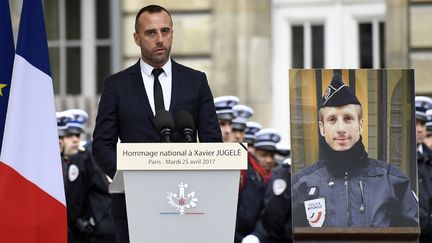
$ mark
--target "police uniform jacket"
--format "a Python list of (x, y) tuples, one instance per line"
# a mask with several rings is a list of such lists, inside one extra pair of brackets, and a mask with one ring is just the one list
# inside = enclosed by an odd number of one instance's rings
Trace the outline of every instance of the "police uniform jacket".
[(268, 181), (260, 174), (265, 173), (265, 169), (261, 166), (255, 158), (249, 153), (248, 156), (248, 167), (245, 174), (242, 174), (243, 179), (243, 185), (241, 185), (239, 195), (237, 211), (236, 227), (235, 238), (235, 242), (240, 243), (244, 237), (251, 233), (254, 229), (257, 221), (259, 217), (264, 204), (264, 196)]
[(319, 161), (295, 174), (292, 181), (293, 209), (293, 218), (294, 226), (310, 226), (307, 216), (304, 202), (314, 199), (324, 199), (325, 207), (323, 227), (387, 227), (418, 226), (418, 204), (410, 185), (409, 179), (399, 170), (390, 164), (377, 160), (368, 158), (360, 139), (352, 148), (346, 151), (332, 153), (330, 148), (324, 141), (324, 159)]
[[(96, 164), (88, 151), (80, 150), (78, 153), (67, 159), (62, 156), (62, 160), (66, 201), (67, 206), (68, 224), (68, 243), (79, 242), (115, 242), (115, 238), (112, 217), (110, 213), (111, 209), (111, 198), (108, 192), (108, 182), (105, 175)], [(90, 232), (83, 232), (78, 225), (90, 220), (91, 217), (95, 224), (92, 228)]]
[(275, 170), (266, 192), (264, 208), (254, 231), (253, 235), (257, 236), (260, 240), (260, 243), (287, 243), (292, 242), (292, 230), (291, 197), (291, 179), (290, 164), (284, 163)]
[(421, 229), (420, 242), (432, 242), (432, 152), (426, 145), (422, 144), (422, 153), (418, 153), (417, 161), (418, 163), (418, 180), (419, 202), (419, 213), (420, 225)]

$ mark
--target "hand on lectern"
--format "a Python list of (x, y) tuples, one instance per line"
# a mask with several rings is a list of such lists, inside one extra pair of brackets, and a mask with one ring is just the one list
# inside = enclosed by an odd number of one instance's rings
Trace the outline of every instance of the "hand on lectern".
[(249, 235), (244, 238), (243, 239), (241, 243), (260, 243), (260, 242), (259, 238), (254, 235)]

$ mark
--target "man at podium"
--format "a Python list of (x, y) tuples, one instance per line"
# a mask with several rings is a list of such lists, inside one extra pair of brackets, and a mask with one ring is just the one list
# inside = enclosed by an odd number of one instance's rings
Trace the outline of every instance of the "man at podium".
[[(156, 130), (155, 121), (155, 113), (164, 109), (174, 115), (181, 111), (190, 112), (194, 122), (193, 134), (191, 140), (195, 142), (198, 136), (200, 142), (222, 142), (221, 135), (212, 96), (205, 73), (187, 67), (179, 64), (170, 58), (170, 54), (173, 35), (173, 25), (170, 13), (163, 7), (156, 5), (150, 5), (141, 9), (136, 16), (135, 26), (134, 41), (141, 50), (141, 57), (136, 64), (120, 72), (107, 77), (104, 82), (104, 86), (100, 101), (93, 138), (93, 154), (100, 167), (112, 178), (116, 171), (116, 145), (118, 141), (130, 143), (151, 143), (160, 142), (161, 132)], [(124, 194), (113, 194), (113, 204), (112, 213), (116, 229), (117, 243), (129, 242), (128, 227)], [(174, 137), (179, 137), (178, 132), (172, 131)]]
[(336, 73), (322, 98), (319, 113), (319, 129), (321, 137), (320, 146), (323, 158), (315, 163), (301, 170), (293, 176), (292, 184), (293, 220), (293, 227), (401, 227), (418, 226), (418, 202), (414, 192), (412, 191), (409, 179), (398, 169), (394, 166), (385, 162), (369, 158), (363, 144), (361, 135), (363, 123), (362, 107), (359, 101), (342, 82), (341, 76)]

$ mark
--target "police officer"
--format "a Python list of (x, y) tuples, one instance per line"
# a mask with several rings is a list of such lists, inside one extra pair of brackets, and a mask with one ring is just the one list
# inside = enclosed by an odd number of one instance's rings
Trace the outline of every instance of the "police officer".
[(285, 163), (289, 163), (287, 164), (291, 165), (290, 153), (291, 151), (290, 146), (288, 143), (284, 143), (280, 142), (276, 144), (276, 146), (277, 152), (275, 157), (277, 165), (282, 165)]
[(267, 189), (265, 197), (265, 205), (263, 209), (259, 220), (255, 228), (254, 232), (243, 239), (242, 243), (287, 243), (292, 242), (292, 228), (291, 205), (291, 183), (290, 160), (286, 159), (274, 172), (270, 183)]
[(293, 225), (297, 227), (367, 227), (418, 226), (418, 205), (415, 195), (412, 191), (409, 179), (398, 169), (392, 165), (368, 157), (362, 142), (361, 134), (363, 122), (361, 105), (358, 100), (342, 82), (341, 76), (336, 74), (333, 78), (322, 99), (319, 111), (319, 128), (322, 141), (320, 148), (323, 152), (323, 159), (301, 170), (293, 175), (292, 183)]
[(269, 177), (276, 166), (277, 166), (275, 156), (277, 152), (276, 144), (280, 142), (281, 138), (280, 132), (278, 130), (271, 128), (264, 128), (255, 134), (256, 138), (256, 142), (254, 144), (255, 152), (255, 156), (260, 163), (266, 170)]
[(61, 139), (65, 136), (67, 129), (67, 125), (68, 121), (75, 119), (73, 118), (75, 117), (71, 114), (63, 111), (64, 112), (56, 112), (57, 126), (59, 138), (59, 144), (61, 144)]
[[(247, 170), (241, 170), (240, 186), (238, 202), (236, 223), (235, 242), (238, 243), (242, 242), (243, 237), (251, 233), (254, 229), (263, 206), (264, 193), (270, 178), (267, 172), (257, 160), (252, 153), (248, 152), (248, 166)], [(232, 127), (234, 132), (232, 138), (234, 142), (244, 142), (246, 123), (247, 125), (247, 119), (252, 116), (253, 112), (252, 108), (242, 105), (235, 105), (233, 108), (237, 117), (233, 119)]]
[(424, 144), (430, 149), (432, 149), (432, 109), (430, 109), (426, 111), (427, 118), (426, 127), (426, 136), (424, 140)]
[(432, 98), (422, 96), (418, 96), (415, 98), (416, 130), (417, 158), (418, 172), (419, 210), (420, 227), (421, 229), (420, 242), (432, 242), (432, 169), (432, 151), (426, 146), (424, 142), (427, 132), (426, 124), (427, 122), (427, 109), (432, 107)]
[(239, 102), (239, 98), (235, 96), (222, 96), (214, 98), (214, 103), (217, 115), (218, 120), (220, 127), (222, 135), (223, 142), (230, 142), (231, 137), (232, 123), (233, 118), (234, 120), (235, 114), (232, 108), (233, 106), (238, 104)]
[(252, 154), (256, 153), (255, 152), (254, 143), (256, 142), (256, 138), (255, 134), (262, 129), (262, 125), (260, 123), (252, 121), (248, 121), (246, 124), (246, 127), (244, 133), (244, 139), (243, 141), (247, 143), (248, 147), (248, 152), (250, 152)]
[(79, 147), (80, 136), (83, 131), (83, 124), (87, 119), (84, 113), (80, 115), (74, 112), (65, 111), (57, 115), (63, 172), (68, 218), (68, 243), (106, 242), (110, 243), (115, 241), (114, 229), (110, 212), (111, 204), (111, 200), (108, 191), (108, 182), (106, 177), (94, 161), (90, 153)]
[(252, 116), (254, 111), (251, 107), (244, 105), (238, 104), (240, 105), (236, 105), (232, 108), (235, 114), (235, 118), (232, 120), (231, 141), (232, 142), (244, 142), (246, 124), (248, 119)]
[[(73, 115), (76, 122), (76, 124), (85, 124), (85, 123), (88, 119), (88, 114), (86, 111), (79, 109), (68, 109), (70, 110), (66, 110), (65, 112)], [(84, 147), (91, 155), (92, 152), (92, 140), (90, 139), (87, 140), (85, 136), (84, 138), (81, 134), (80, 138), (81, 140), (80, 142), (80, 146)], [(84, 130), (84, 127), (81, 128)]]

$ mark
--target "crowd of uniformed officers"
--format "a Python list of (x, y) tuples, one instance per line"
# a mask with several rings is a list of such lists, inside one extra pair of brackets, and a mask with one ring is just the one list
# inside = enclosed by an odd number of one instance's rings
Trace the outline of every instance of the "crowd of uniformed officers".
[(290, 187), (291, 183), (290, 164), (290, 149), (288, 145), (281, 142), (281, 133), (274, 128), (262, 128), (261, 124), (249, 120), (254, 112), (252, 108), (245, 105), (239, 104), (239, 98), (234, 96), (221, 96), (214, 99), (216, 111), (221, 130), (223, 142), (244, 142), (248, 144), (248, 167), (246, 171), (241, 171), (235, 235), (234, 243), (269, 243), (292, 242), (291, 223), (291, 192)]
[[(281, 243), (292, 242), (291, 190), (290, 149), (288, 145), (281, 142), (281, 133), (274, 128), (263, 128), (259, 123), (249, 120), (255, 111), (250, 107), (239, 104), (239, 99), (234, 96), (221, 96), (214, 99), (217, 114), (224, 142), (244, 142), (248, 144), (248, 170), (241, 171), (234, 243)], [(57, 120), (67, 206), (68, 222), (68, 243), (104, 242), (115, 242), (114, 230), (111, 213), (111, 200), (108, 190), (110, 178), (106, 176), (96, 164), (91, 154), (91, 141), (81, 141), (80, 137), (84, 130), (84, 125), (88, 118), (87, 114), (84, 110), (73, 109), (57, 113)], [(424, 96), (417, 96), (415, 100), (417, 157), (418, 169), (418, 187), (420, 227), (421, 231), (420, 242), (432, 242), (432, 99)]]
[(418, 185), (419, 207), (419, 217), (421, 234), (420, 237), (420, 242), (432, 242), (432, 149), (432, 100), (430, 97), (422, 96), (417, 96), (415, 100), (416, 135), (417, 155), (418, 177)]

